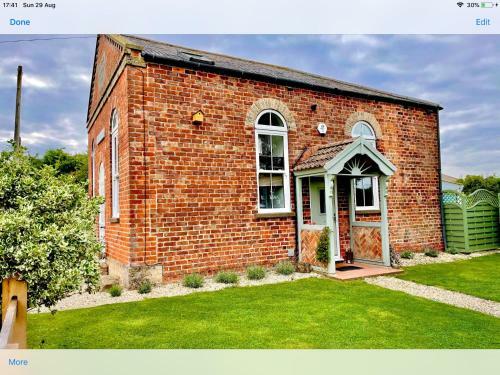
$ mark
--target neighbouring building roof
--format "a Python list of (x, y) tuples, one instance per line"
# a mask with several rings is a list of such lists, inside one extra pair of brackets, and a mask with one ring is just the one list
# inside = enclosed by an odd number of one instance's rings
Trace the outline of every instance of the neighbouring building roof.
[(442, 174), (442, 181), (459, 185), (461, 185), (462, 184), (458, 182), (458, 178), (444, 174)]
[(371, 98), (383, 99), (395, 102), (413, 104), (441, 109), (439, 104), (432, 102), (370, 88), (288, 68), (199, 50), (188, 48), (129, 35), (121, 35), (127, 42), (142, 49), (142, 56), (147, 61), (186, 66), (196, 69), (201, 69), (230, 74), (250, 78), (264, 78), (280, 84), (305, 86), (309, 88), (326, 90)]
[(294, 168), (294, 171), (298, 171), (310, 169), (320, 168), (324, 167), (327, 162), (331, 160), (347, 147), (349, 145), (353, 143), (354, 139), (346, 140), (325, 145), (315, 147), (307, 151), (299, 161)]

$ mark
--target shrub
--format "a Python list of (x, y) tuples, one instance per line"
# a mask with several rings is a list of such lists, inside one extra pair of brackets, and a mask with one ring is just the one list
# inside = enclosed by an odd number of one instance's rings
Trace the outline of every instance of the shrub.
[(459, 253), (458, 249), (454, 248), (448, 248), (447, 251), (449, 254), (455, 255)]
[(251, 280), (260, 280), (264, 278), (266, 274), (266, 272), (263, 267), (257, 266), (251, 266), (247, 268), (247, 278)]
[(121, 296), (122, 292), (122, 288), (120, 285), (116, 284), (115, 284), (111, 286), (109, 290), (109, 294), (113, 297), (117, 297)]
[(414, 253), (410, 251), (405, 251), (400, 254), (400, 256), (401, 258), (406, 259), (413, 259), (414, 257)]
[(99, 284), (99, 265), (98, 260), (102, 246), (95, 235), (95, 221), (102, 198), (90, 199), (85, 188), (71, 176), (59, 173), (50, 166), (38, 166), (34, 158), (29, 156), (23, 147), (13, 147), (0, 153), (0, 280), (15, 275), (28, 283), (28, 307), (52, 307), (61, 299), (73, 292), (80, 291), (84, 285), (86, 291), (93, 292)]
[(330, 259), (329, 248), (329, 228), (325, 227), (322, 232), (320, 236), (316, 250), (316, 259), (321, 263), (325, 264), (329, 263)]
[(233, 272), (220, 272), (216, 275), (215, 280), (217, 283), (230, 284), (234, 284), (238, 283), (239, 278), (237, 274)]
[(142, 281), (138, 288), (138, 293), (141, 294), (147, 294), (151, 292), (152, 290), (152, 283), (148, 280), (146, 279)]
[(204, 285), (204, 280), (202, 276), (198, 274), (194, 273), (195, 274), (190, 274), (185, 276), (183, 280), (183, 284), (185, 287), (194, 288), (200, 288)]
[(275, 266), (275, 270), (278, 274), (285, 275), (290, 275), (294, 273), (295, 271), (295, 267), (293, 263), (289, 261), (281, 261)]
[(427, 250), (426, 249), (425, 254), (426, 256), (435, 258), (438, 257), (439, 254), (437, 250), (431, 249)]

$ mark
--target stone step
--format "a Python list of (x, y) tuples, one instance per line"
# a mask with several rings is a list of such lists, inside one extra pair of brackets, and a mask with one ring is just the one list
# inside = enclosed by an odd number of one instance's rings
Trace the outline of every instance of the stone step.
[(101, 275), (100, 282), (100, 290), (103, 291), (104, 291), (110, 288), (111, 286), (116, 284), (120, 284), (120, 280), (119, 277), (110, 275)]
[(101, 263), (100, 266), (100, 274), (103, 275), (109, 275), (109, 268), (107, 264), (108, 263)]

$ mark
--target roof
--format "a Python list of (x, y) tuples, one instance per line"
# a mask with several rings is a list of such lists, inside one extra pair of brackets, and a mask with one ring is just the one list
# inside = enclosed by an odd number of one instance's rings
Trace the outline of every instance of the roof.
[(203, 51), (152, 40), (130, 35), (121, 35), (122, 38), (135, 47), (142, 49), (142, 56), (147, 61), (186, 66), (193, 68), (233, 74), (243, 77), (264, 79), (291, 86), (298, 85), (314, 89), (319, 89), (372, 98), (384, 99), (390, 101), (424, 106), (442, 109), (438, 103), (428, 101), (383, 91), (355, 84), (348, 83), (330, 78), (279, 66)]
[(455, 178), (455, 177), (443, 174), (442, 175), (442, 181), (459, 185), (463, 185), (462, 184), (458, 182), (458, 178)]
[(320, 168), (324, 167), (326, 163), (333, 159), (342, 151), (348, 146), (353, 143), (354, 139), (350, 139), (342, 141), (316, 147), (310, 150), (295, 166), (294, 171), (298, 171), (310, 169)]

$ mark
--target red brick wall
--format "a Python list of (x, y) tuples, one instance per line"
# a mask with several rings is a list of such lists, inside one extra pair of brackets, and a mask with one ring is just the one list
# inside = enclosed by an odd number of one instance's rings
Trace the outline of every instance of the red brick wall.
[[(130, 156), (123, 156), (121, 161), (128, 160), (130, 184), (127, 190), (129, 194), (130, 222), (130, 259), (132, 263), (161, 263), (164, 267), (164, 280), (173, 279), (191, 272), (212, 273), (219, 269), (240, 269), (249, 264), (271, 264), (287, 257), (288, 249), (295, 248), (295, 219), (291, 217), (259, 217), (256, 212), (257, 192), (254, 129), (244, 124), (249, 107), (259, 98), (275, 98), (285, 103), (293, 114), (297, 127), (289, 131), (289, 155), (291, 168), (305, 147), (345, 139), (344, 130), (347, 118), (355, 111), (370, 112), (376, 117), (382, 129), (383, 136), (377, 146), (399, 169), (390, 180), (388, 199), (391, 243), (397, 250), (430, 247), (442, 249), (439, 198), (437, 127), (437, 113), (400, 105), (281, 86), (273, 84), (148, 63), (147, 69), (127, 67), (129, 148)], [(200, 109), (205, 112), (205, 121), (200, 127), (192, 124), (191, 115)], [(321, 138), (315, 130), (319, 121), (328, 124), (328, 134)], [(340, 237), (343, 249), (349, 242), (345, 234)], [(125, 100), (123, 87), (113, 94)], [(317, 104), (317, 111), (311, 112), (310, 104)], [(292, 178), (292, 209), (295, 210)], [(109, 124), (108, 114), (100, 114), (105, 120)], [(121, 218), (120, 226), (127, 222)], [(117, 237), (110, 237), (112, 243)]]
[[(111, 94), (106, 100), (95, 121), (89, 126), (88, 133), (89, 163), (89, 194), (92, 194), (92, 175), (95, 179), (95, 194), (98, 195), (99, 189), (98, 173), (101, 162), (104, 164), (105, 174), (105, 228), (106, 256), (125, 264), (130, 263), (131, 231), (131, 209), (129, 178), (129, 131), (127, 126), (128, 120), (127, 75), (126, 70), (119, 78)], [(119, 198), (120, 208), (119, 222), (113, 222), (111, 218), (111, 141), (110, 137), (111, 121), (111, 115), (114, 108), (118, 111), (119, 121), (119, 156), (120, 190)], [(103, 129), (106, 137), (96, 146), (95, 155), (95, 169), (92, 173), (91, 152), (91, 147), (93, 140), (96, 144), (96, 137)], [(104, 53), (109, 56), (116, 55), (115, 46), (108, 43), (100, 43), (98, 51), (98, 59)]]

